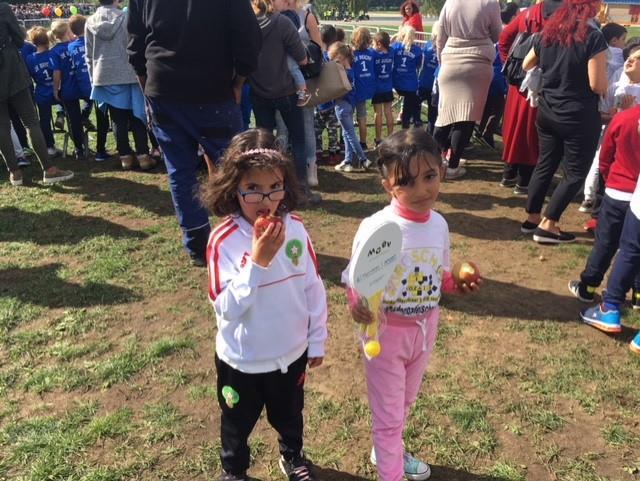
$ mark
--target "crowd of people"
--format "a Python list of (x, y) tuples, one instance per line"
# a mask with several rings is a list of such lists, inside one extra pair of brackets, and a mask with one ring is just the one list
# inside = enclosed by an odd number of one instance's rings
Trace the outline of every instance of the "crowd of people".
[(53, 17), (68, 18), (75, 14), (90, 15), (95, 9), (95, 5), (87, 3), (54, 4), (44, 3), (23, 3), (12, 5), (13, 12), (18, 20), (36, 20)]
[[(7, 4), (0, 3), (0, 143), (13, 186), (24, 183), (18, 154), (27, 140), (11, 133), (25, 127), (44, 172), (43, 183), (65, 182), (74, 174), (53, 166), (50, 158), (59, 155), (52, 131), (52, 108), (62, 108), (79, 160), (87, 157), (85, 130), (95, 105), (98, 140), (96, 161), (109, 159), (104, 143), (111, 122), (122, 169), (151, 169), (156, 165), (148, 145), (162, 153), (184, 245), (194, 265), (208, 267), (210, 297), (217, 317), (216, 364), (221, 424), (222, 481), (245, 481), (249, 464), (248, 438), (263, 408), (280, 436), (280, 468), (291, 481), (313, 481), (313, 471), (302, 450), (304, 370), (323, 364), (328, 304), (312, 242), (295, 210), (299, 206), (319, 204), (317, 165), (328, 164), (343, 174), (377, 168), (391, 203), (362, 223), (352, 245), (354, 255), (378, 225), (391, 222), (402, 227), (403, 257), (383, 293), (380, 311), (372, 312), (345, 275), (351, 316), (357, 323), (370, 324), (381, 312), (389, 324), (379, 338), (385, 350), (365, 363), (373, 436), (371, 459), (383, 481), (428, 479), (430, 466), (403, 450), (402, 434), (409, 409), (415, 400), (435, 342), (441, 293), (466, 294), (480, 289), (482, 281), (460, 282), (451, 271), (447, 220), (433, 210), (442, 180), (460, 180), (472, 166), (463, 157), (472, 138), (495, 149), (495, 134), (502, 134), (504, 167), (501, 185), (526, 198), (520, 230), (542, 244), (572, 243), (576, 236), (559, 228), (562, 215), (582, 189), (585, 195), (579, 210), (593, 216), (586, 226), (595, 233), (595, 242), (579, 280), (569, 281), (568, 288), (579, 300), (590, 304), (618, 252), (602, 302), (581, 312), (583, 322), (608, 333), (619, 333), (626, 294), (631, 289), (633, 308), (640, 305), (640, 39), (626, 39), (626, 29), (618, 24), (597, 25), (600, 0), (544, 0), (520, 12), (513, 2), (501, 8), (498, 0), (446, 0), (429, 42), (416, 41), (416, 33), (423, 29), (417, 3), (409, 0), (402, 5), (403, 25), (395, 36), (359, 27), (348, 40), (340, 29), (322, 24), (303, 0), (195, 1), (187, 13), (179, 2), (130, 0), (126, 14), (117, 0), (100, 0), (100, 7), (88, 19), (78, 14), (52, 24), (50, 31), (37, 27), (25, 34)], [(334, 62), (352, 87), (343, 95), (315, 107), (309, 85), (326, 62)], [(374, 139), (367, 139), (368, 102), (374, 107)], [(542, 212), (552, 180), (562, 165), (563, 175)], [(395, 97), (403, 99), (397, 126), (393, 108)], [(204, 159), (210, 171), (202, 186), (199, 178)], [(210, 212), (224, 219), (212, 230), (209, 223)], [(640, 354), (640, 334), (630, 344)], [(273, 299), (288, 298), (286, 308)], [(420, 289), (411, 286), (419, 277)]]

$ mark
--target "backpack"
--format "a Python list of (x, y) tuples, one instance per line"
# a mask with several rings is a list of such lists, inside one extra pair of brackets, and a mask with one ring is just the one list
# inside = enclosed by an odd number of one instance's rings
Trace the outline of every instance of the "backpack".
[(526, 31), (518, 33), (509, 51), (509, 53), (502, 70), (507, 81), (511, 85), (520, 87), (526, 75), (526, 73), (522, 66), (526, 56), (532, 48), (537, 34), (531, 33), (531, 23), (529, 20), (530, 8), (526, 13), (525, 21), (526, 27)]

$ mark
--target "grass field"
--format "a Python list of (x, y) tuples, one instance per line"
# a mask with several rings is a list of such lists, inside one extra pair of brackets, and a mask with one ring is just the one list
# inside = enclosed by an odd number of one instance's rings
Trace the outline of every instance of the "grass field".
[[(219, 476), (219, 425), (213, 361), (215, 320), (206, 296), (206, 271), (189, 267), (182, 249), (164, 173), (121, 172), (115, 160), (103, 164), (63, 161), (59, 164), (76, 170), (76, 179), (64, 186), (45, 188), (38, 181), (20, 189), (9, 187), (4, 170), (0, 177), (0, 480), (24, 481), (211, 480)], [(498, 186), (501, 168), (497, 153), (474, 147), (469, 154), (469, 175), (462, 181), (444, 184), (438, 208), (446, 217), (452, 234), (452, 257), (476, 259), (487, 278), (481, 293), (471, 298), (444, 298), (439, 336), (433, 359), (405, 434), (407, 448), (433, 464), (433, 480), (496, 481), (638, 481), (640, 474), (640, 357), (632, 355), (626, 346), (640, 325), (640, 315), (627, 313), (623, 335), (610, 338), (576, 321), (580, 304), (567, 293), (566, 282), (579, 274), (593, 241), (581, 233), (577, 244), (556, 248), (540, 247), (518, 232), (525, 200)], [(305, 414), (307, 455), (319, 466), (320, 480), (375, 480), (369, 460), (370, 424), (360, 357), (339, 281), (358, 222), (387, 203), (375, 173), (342, 175), (325, 166), (320, 171), (322, 206), (301, 212), (314, 240), (328, 291), (330, 337), (325, 365), (310, 374)], [(276, 437), (263, 418), (252, 437), (252, 475), (264, 480), (284, 479), (278, 470)], [(562, 221), (569, 231), (579, 232), (584, 218), (573, 204)], [(27, 177), (38, 178), (38, 169), (28, 168)]]

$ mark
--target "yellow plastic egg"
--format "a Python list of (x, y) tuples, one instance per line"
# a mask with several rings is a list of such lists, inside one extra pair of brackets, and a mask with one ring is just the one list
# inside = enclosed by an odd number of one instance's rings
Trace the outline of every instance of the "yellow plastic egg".
[(376, 357), (380, 354), (381, 350), (381, 346), (378, 340), (370, 340), (365, 343), (364, 347), (364, 351), (366, 355), (370, 358), (372, 358)]

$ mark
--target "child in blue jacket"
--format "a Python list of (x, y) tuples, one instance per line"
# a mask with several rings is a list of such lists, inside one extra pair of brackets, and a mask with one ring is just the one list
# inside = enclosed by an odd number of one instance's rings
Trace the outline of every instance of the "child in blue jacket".
[(434, 86), (436, 75), (436, 70), (439, 66), (435, 44), (431, 40), (426, 42), (422, 52), (423, 54), (423, 63), (419, 78), (419, 86), (418, 95), (421, 103), (426, 101), (428, 106), (428, 132), (432, 135), (438, 115), (438, 109), (437, 100), (434, 94)]
[(399, 95), (403, 97), (403, 104), (401, 121), (403, 128), (408, 129), (412, 121), (416, 127), (421, 127), (420, 112), (420, 103), (417, 92), (418, 90), (418, 71), (422, 64), (422, 50), (416, 45), (414, 45), (415, 31), (412, 27), (405, 26), (400, 29), (397, 40), (392, 47), (394, 54), (393, 77), (393, 84), (394, 88)]
[(376, 52), (371, 48), (372, 39), (369, 30), (363, 27), (359, 27), (354, 31), (352, 39), (353, 53), (353, 62), (352, 67), (354, 78), (356, 116), (359, 128), (360, 142), (363, 149), (367, 149), (366, 141), (367, 139), (367, 112), (366, 101), (372, 98), (376, 92), (376, 79), (374, 67), (374, 60)]
[(392, 77), (393, 73), (394, 53), (390, 45), (390, 38), (387, 32), (381, 31), (376, 34), (374, 40), (376, 55), (374, 60), (376, 79), (376, 92), (372, 99), (375, 115), (374, 121), (375, 127), (375, 139), (376, 147), (382, 140), (382, 125), (383, 121), (382, 117), (384, 112), (387, 129), (387, 137), (393, 133), (394, 123), (392, 107), (393, 97), (393, 81)]

